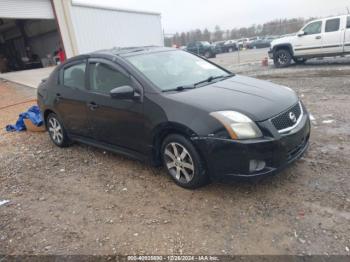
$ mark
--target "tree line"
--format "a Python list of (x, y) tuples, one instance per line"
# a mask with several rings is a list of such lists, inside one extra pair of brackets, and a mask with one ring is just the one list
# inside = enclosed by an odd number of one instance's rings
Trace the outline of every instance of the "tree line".
[(207, 28), (203, 30), (198, 29), (185, 32), (177, 33), (171, 36), (165, 36), (165, 45), (168, 46), (178, 45), (181, 46), (186, 45), (191, 42), (198, 41), (206, 41), (211, 42), (228, 40), (232, 39), (247, 38), (257, 36), (278, 36), (293, 33), (298, 31), (304, 24), (313, 19), (313, 18), (306, 19), (304, 18), (294, 18), (290, 19), (277, 19), (264, 23), (265, 24), (252, 25), (248, 27), (235, 28), (231, 30), (223, 30), (217, 25), (213, 31), (209, 31)]

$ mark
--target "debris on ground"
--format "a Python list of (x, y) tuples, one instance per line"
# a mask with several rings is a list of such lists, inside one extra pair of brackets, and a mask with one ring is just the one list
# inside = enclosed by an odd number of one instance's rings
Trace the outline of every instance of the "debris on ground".
[(0, 200), (0, 206), (4, 205), (10, 202), (9, 200)]
[(321, 122), (325, 124), (330, 124), (335, 122), (335, 120), (325, 120)]
[(41, 115), (40, 110), (38, 106), (31, 106), (27, 111), (20, 114), (17, 121), (15, 125), (8, 125), (7, 124), (6, 129), (8, 132), (19, 131), (24, 131), (26, 130), (25, 119), (29, 119), (35, 126), (39, 127), (43, 125), (43, 120)]

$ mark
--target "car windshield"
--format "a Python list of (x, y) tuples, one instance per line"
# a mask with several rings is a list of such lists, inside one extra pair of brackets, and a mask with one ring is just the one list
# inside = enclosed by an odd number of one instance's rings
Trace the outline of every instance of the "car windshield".
[(222, 69), (190, 53), (178, 50), (170, 51), (147, 54), (126, 57), (126, 59), (160, 89), (163, 91), (175, 89), (182, 86), (188, 86), (210, 78), (231, 76), (230, 74)]

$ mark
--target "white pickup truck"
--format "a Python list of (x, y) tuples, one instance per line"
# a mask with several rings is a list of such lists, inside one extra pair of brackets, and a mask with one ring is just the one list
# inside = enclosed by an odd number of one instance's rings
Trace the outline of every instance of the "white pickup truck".
[(275, 67), (286, 67), (290, 65), (293, 59), (297, 63), (304, 63), (307, 59), (319, 57), (329, 57), (350, 54), (350, 15), (345, 15), (341, 16), (331, 17), (312, 21), (305, 25), (297, 34), (277, 39), (271, 42), (271, 48), (268, 53), (270, 58), (273, 59)]

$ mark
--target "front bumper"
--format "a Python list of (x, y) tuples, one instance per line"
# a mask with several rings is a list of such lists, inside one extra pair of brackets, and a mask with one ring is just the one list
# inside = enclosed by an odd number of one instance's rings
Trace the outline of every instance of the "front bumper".
[(273, 59), (273, 52), (274, 51), (270, 50), (268, 52), (268, 57), (271, 59)]
[[(239, 177), (254, 178), (277, 173), (301, 157), (307, 149), (309, 145), (310, 129), (310, 122), (308, 114), (305, 114), (297, 127), (296, 127), (287, 134), (280, 134), (276, 131), (272, 137), (265, 137), (261, 139), (247, 140), (237, 141), (233, 140), (208, 137), (195, 139), (194, 142), (201, 155), (204, 159), (210, 176), (212, 180), (222, 180), (228, 178)], [(250, 172), (249, 168), (249, 164), (251, 160), (265, 161), (266, 165), (263, 170), (256, 172)], [(270, 123), (264, 123), (265, 127), (273, 128)]]

